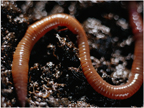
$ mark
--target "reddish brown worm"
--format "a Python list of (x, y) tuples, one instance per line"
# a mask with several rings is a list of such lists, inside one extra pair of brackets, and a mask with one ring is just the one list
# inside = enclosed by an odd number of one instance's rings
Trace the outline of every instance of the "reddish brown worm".
[(142, 33), (141, 29), (137, 29), (137, 23), (136, 25), (137, 19), (135, 22), (135, 17), (140, 17), (138, 14), (135, 16), (133, 12), (136, 11), (131, 9), (130, 12), (130, 18), (135, 37), (136, 37), (134, 55), (134, 60), (132, 65), (131, 74), (127, 83), (122, 85), (114, 86), (116, 85), (111, 85), (102, 79), (96, 71), (93, 66), (90, 59), (90, 55), (89, 46), (87, 40), (86, 34), (83, 28), (79, 22), (74, 18), (73, 17), (66, 14), (55, 14), (47, 17), (31, 25), (26, 32), (25, 36), (22, 39), (19, 43), (14, 54), (13, 58), (12, 73), (14, 85), (17, 93), (18, 100), (21, 106), (25, 106), (27, 93), (28, 73), (29, 66), (28, 65), (31, 51), (35, 43), (47, 32), (53, 29), (58, 26), (65, 26), (75, 34), (78, 34), (78, 40), (77, 38), (78, 43), (80, 60), (83, 72), (88, 82), (93, 88), (94, 90), (103, 95), (109, 98), (116, 99), (125, 99), (130, 97), (135, 93), (136, 93), (141, 86), (143, 82), (143, 66), (142, 68), (143, 60), (143, 48)]

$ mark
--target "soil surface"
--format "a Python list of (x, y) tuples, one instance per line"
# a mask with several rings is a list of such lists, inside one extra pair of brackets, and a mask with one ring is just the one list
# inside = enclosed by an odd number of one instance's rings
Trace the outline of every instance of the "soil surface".
[[(19, 107), (14, 87), (11, 68), (13, 59), (13, 54), (18, 44), (24, 35), (29, 25), (49, 15), (57, 13), (66, 13), (74, 17), (82, 24), (87, 35), (88, 41), (90, 48), (91, 60), (94, 67), (99, 74), (104, 80), (113, 85), (118, 85), (123, 84), (127, 82), (130, 71), (132, 65), (134, 54), (134, 41), (132, 31), (129, 25), (128, 14), (126, 3), (128, 2), (104, 2), (82, 1), (51, 1), (47, 2), (45, 1), (41, 2), (35, 1), (22, 1), (9, 2), (5, 1), (1, 3), (1, 107)], [(110, 99), (99, 94), (90, 86), (83, 74), (82, 69), (80, 63), (76, 36), (69, 30), (65, 27), (57, 27), (44, 35), (35, 45), (32, 50), (30, 57), (29, 66), (29, 77), (27, 89), (28, 89), (27, 102), (27, 107), (96, 107), (131, 107), (135, 106), (138, 107), (143, 106), (143, 85), (136, 94), (129, 98), (124, 100), (116, 100)], [(138, 9), (141, 14), (143, 14), (142, 8), (143, 2), (138, 2)]]

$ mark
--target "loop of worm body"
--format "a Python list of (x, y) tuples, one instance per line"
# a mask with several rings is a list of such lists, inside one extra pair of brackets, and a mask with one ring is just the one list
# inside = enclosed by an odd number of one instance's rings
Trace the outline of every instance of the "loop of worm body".
[[(138, 31), (139, 32), (134, 32), (134, 34), (136, 38), (134, 56), (135, 54), (134, 60), (132, 65), (131, 74), (127, 83), (122, 85), (115, 86), (108, 83), (101, 78), (92, 65), (90, 58), (90, 55), (89, 48), (86, 35), (84, 30), (80, 23), (74, 18), (66, 14), (56, 14), (49, 16), (31, 25), (26, 32), (25, 36), (23, 38), (19, 43), (14, 54), (13, 58), (12, 73), (14, 85), (17, 93), (18, 101), (19, 101), (21, 106), (25, 106), (26, 99), (27, 93), (28, 73), (29, 66), (28, 65), (29, 63), (30, 53), (35, 43), (47, 32), (53, 29), (58, 26), (65, 26), (75, 34), (78, 34), (78, 44), (80, 60), (83, 72), (88, 82), (93, 88), (94, 90), (103, 95), (109, 98), (116, 99), (125, 99), (131, 97), (134, 93), (138, 91), (138, 90), (141, 86), (143, 82), (143, 66), (142, 68), (143, 60), (143, 49), (142, 51), (143, 45), (142, 36), (142, 32)], [(133, 24), (133, 28), (135, 29), (135, 25), (132, 23), (134, 22), (132, 19), (131, 23)], [(131, 16), (132, 18), (132, 14), (130, 14)], [(136, 31), (138, 30), (133, 30)]]

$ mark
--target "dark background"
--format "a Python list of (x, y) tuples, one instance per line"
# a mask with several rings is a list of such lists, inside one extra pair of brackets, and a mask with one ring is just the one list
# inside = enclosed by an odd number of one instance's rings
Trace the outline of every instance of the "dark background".
[[(5, 1), (1, 3), (1, 106), (4, 107), (12, 106), (14, 107), (19, 106), (14, 88), (11, 70), (12, 62), (13, 58), (12, 57), (14, 52), (17, 45), (24, 35), (29, 25), (51, 14), (58, 13), (66, 13), (71, 15), (75, 17), (83, 26), (87, 34), (88, 42), (89, 42), (91, 58), (93, 65), (101, 77), (109, 83), (115, 85), (126, 83), (131, 67), (133, 60), (134, 43), (132, 31), (129, 26), (128, 11), (126, 6), (127, 2), (113, 2), (109, 1), (107, 2), (77, 1), (51, 1), (47, 2), (45, 1), (41, 2), (37, 1), (21, 1), (9, 2)], [(90, 86), (86, 80), (85, 76), (83, 75), (79, 59), (77, 44), (77, 39), (75, 35), (65, 27), (59, 27), (53, 30), (44, 35), (35, 45), (31, 53), (29, 65), (29, 77), (27, 102), (27, 106), (30, 107), (38, 106), (43, 107), (69, 107), (92, 107), (90, 106), (97, 107), (95, 106), (104, 107), (124, 107), (138, 106), (137, 107), (143, 106), (143, 88), (141, 87), (139, 91), (129, 98), (124, 100), (115, 100), (107, 98), (99, 94)], [(141, 16), (143, 13), (142, 8), (143, 2), (137, 2)], [(56, 38), (57, 35), (60, 39)], [(90, 25), (94, 24), (94, 26)]]

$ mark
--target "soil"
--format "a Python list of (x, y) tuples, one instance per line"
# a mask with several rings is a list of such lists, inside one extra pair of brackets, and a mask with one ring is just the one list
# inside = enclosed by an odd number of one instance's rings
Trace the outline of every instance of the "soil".
[[(101, 1), (97, 2), (91, 1), (40, 1), (9, 1), (2, 1), (1, 4), (1, 107), (18, 107), (19, 105), (17, 99), (13, 82), (11, 67), (12, 67), (13, 55), (16, 47), (24, 35), (29, 25), (49, 15), (56, 13), (66, 13), (73, 16), (82, 24), (87, 35), (88, 41), (90, 48), (91, 60), (94, 67), (99, 74), (104, 80), (113, 85), (118, 85), (123, 84), (127, 82), (130, 71), (132, 65), (134, 54), (134, 41), (132, 31), (129, 25), (128, 14), (126, 3), (128, 2), (122, 2), (118, 1), (112, 2), (108, 1), (108, 2)], [(32, 50), (30, 57), (29, 66), (29, 77), (27, 89), (28, 89), (27, 102), (27, 107), (96, 107), (139, 107), (143, 106), (143, 85), (139, 90), (139, 91), (129, 98), (124, 100), (118, 100), (110, 99), (99, 94), (90, 86), (83, 74), (82, 69), (80, 63), (76, 36), (69, 30), (65, 27), (57, 27), (44, 35), (35, 45)], [(142, 7), (144, 2), (137, 2), (139, 11), (142, 16), (143, 12)]]

